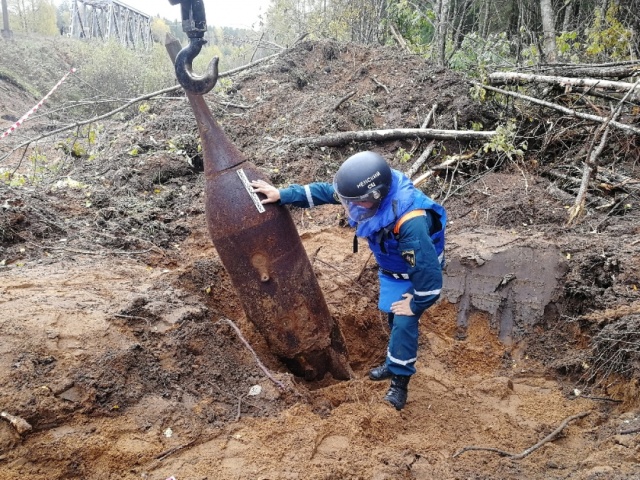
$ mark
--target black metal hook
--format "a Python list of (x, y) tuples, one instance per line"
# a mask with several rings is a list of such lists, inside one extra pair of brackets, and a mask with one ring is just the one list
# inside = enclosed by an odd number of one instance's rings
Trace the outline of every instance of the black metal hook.
[(183, 30), (189, 38), (189, 44), (178, 53), (175, 60), (175, 70), (177, 79), (183, 88), (191, 93), (202, 95), (210, 91), (215, 86), (218, 76), (218, 58), (214, 57), (209, 64), (206, 73), (200, 76), (194, 74), (192, 68), (192, 62), (207, 42), (203, 37), (207, 27), (203, 0), (169, 0), (171, 4), (181, 3), (182, 23)]
[(192, 61), (200, 52), (203, 45), (206, 44), (206, 40), (199, 38), (189, 38), (189, 45), (182, 49), (176, 57), (175, 64), (175, 70), (178, 81), (185, 90), (198, 95), (203, 95), (213, 89), (217, 81), (218, 75), (218, 57), (214, 57), (209, 64), (206, 73), (200, 76), (194, 74), (192, 68)]

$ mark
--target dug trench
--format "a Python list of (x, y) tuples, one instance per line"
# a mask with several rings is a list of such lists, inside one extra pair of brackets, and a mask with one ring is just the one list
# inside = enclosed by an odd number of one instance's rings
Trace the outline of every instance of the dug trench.
[[(202, 214), (192, 216), (191, 234), (168, 254), (148, 252), (142, 262), (132, 254), (113, 257), (61, 250), (2, 281), (3, 316), (0, 325), (3, 340), (0, 370), (13, 388), (2, 387), (2, 408), (25, 419), (33, 428), (21, 435), (7, 422), (0, 423), (0, 471), (3, 479), (101, 478), (255, 479), (544, 478), (634, 478), (639, 475), (636, 439), (618, 432), (637, 425), (636, 402), (620, 393), (621, 404), (573, 394), (573, 385), (549, 366), (549, 357), (565, 347), (571, 332), (559, 332), (554, 342), (549, 333), (564, 307), (563, 292), (569, 266), (556, 241), (489, 226), (471, 228), (454, 220), (451, 229), (443, 299), (421, 319), (420, 357), (406, 408), (401, 413), (381, 401), (387, 385), (368, 381), (366, 371), (384, 358), (388, 333), (385, 320), (376, 308), (377, 286), (376, 267), (366, 249), (352, 254), (352, 231), (337, 224), (339, 206), (313, 210), (292, 212), (327, 302), (348, 343), (350, 362), (358, 378), (348, 381), (325, 380), (311, 384), (289, 374), (242, 313), (237, 296), (204, 231)], [(516, 454), (537, 443), (568, 417), (584, 412), (590, 415), (567, 425), (561, 436), (518, 462), (487, 451), (472, 451), (453, 457), (458, 450), (471, 445), (497, 448)], [(535, 332), (544, 330), (547, 359), (536, 353)], [(281, 388), (259, 367), (258, 359), (285, 388)], [(252, 354), (228, 321), (237, 324)], [(517, 179), (502, 175), (494, 185)]]

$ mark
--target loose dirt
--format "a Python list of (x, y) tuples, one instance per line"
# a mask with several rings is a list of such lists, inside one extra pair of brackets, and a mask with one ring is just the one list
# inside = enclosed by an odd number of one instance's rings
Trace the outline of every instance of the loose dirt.
[[(633, 430), (640, 428), (637, 338), (633, 337), (640, 310), (637, 205), (614, 214), (592, 208), (582, 224), (566, 227), (566, 209), (573, 199), (531, 166), (535, 156), (486, 172), (467, 168), (465, 189), (448, 196), (445, 178), (436, 175), (424, 188), (445, 203), (450, 217), (444, 298), (421, 318), (420, 355), (406, 408), (399, 413), (381, 401), (388, 385), (367, 380), (366, 371), (384, 359), (389, 328), (377, 307), (376, 265), (361, 240), (359, 253), (352, 253), (353, 234), (337, 205), (291, 212), (331, 312), (346, 338), (354, 380), (307, 383), (288, 372), (241, 310), (239, 299), (207, 235), (195, 125), (184, 99), (152, 103), (150, 110), (107, 125), (99, 162), (53, 150), (46, 153), (63, 174), (45, 178), (36, 188), (0, 188), (1, 266), (0, 275), (0, 409), (27, 421), (33, 429), (22, 434), (0, 418), (0, 478), (5, 479), (257, 479), (640, 479), (640, 444)], [(386, 155), (396, 169), (407, 170), (402, 152), (419, 151), (427, 144), (412, 140), (330, 149), (289, 148), (284, 140), (343, 130), (418, 126), (437, 102), (436, 128), (467, 127), (476, 121), (491, 129), (499, 117), (494, 109), (471, 100), (468, 85), (458, 75), (392, 49), (308, 42), (267, 64), (233, 79), (231, 86), (208, 99), (230, 137), (277, 185), (329, 180), (342, 160), (358, 148), (372, 148)], [(456, 452), (467, 446), (491, 447), (517, 454), (539, 442), (569, 416), (584, 412), (590, 414), (569, 424), (557, 438), (518, 461), (487, 451)], [(477, 150), (480, 145), (450, 141), (439, 144), (437, 156)], [(270, 380), (227, 321), (237, 325), (261, 362), (285, 388)], [(629, 157), (625, 173), (638, 178), (638, 164)], [(334, 105), (351, 90), (359, 93), (335, 110)]]

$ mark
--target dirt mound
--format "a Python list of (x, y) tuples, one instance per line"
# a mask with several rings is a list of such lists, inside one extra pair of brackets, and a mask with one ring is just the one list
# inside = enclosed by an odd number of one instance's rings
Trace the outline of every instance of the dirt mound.
[[(638, 426), (637, 352), (620, 344), (636, 346), (640, 223), (635, 209), (591, 209), (586, 221), (574, 228), (564, 225), (571, 198), (545, 177), (526, 163), (461, 162), (455, 173), (445, 171), (426, 184), (427, 192), (444, 202), (451, 219), (444, 299), (422, 317), (420, 357), (406, 409), (399, 413), (380, 402), (387, 385), (366, 380), (366, 370), (383, 359), (389, 330), (377, 307), (377, 268), (361, 241), (360, 253), (352, 253), (353, 230), (346, 228), (340, 206), (291, 211), (331, 312), (345, 336), (355, 380), (308, 383), (292, 375), (274, 355), (241, 310), (239, 299), (206, 233), (201, 166), (195, 124), (184, 99), (168, 99), (141, 110), (138, 116), (105, 125), (98, 158), (68, 156), (62, 149), (46, 151), (52, 169), (35, 188), (0, 188), (0, 300), (2, 304), (0, 374), (10, 380), (0, 387), (0, 408), (27, 421), (32, 429), (21, 435), (7, 422), (0, 420), (0, 474), (6, 479), (197, 478), (327, 479), (474, 478), (481, 479), (640, 478), (635, 430)], [(474, 102), (463, 77), (393, 49), (307, 41), (278, 58), (233, 80), (207, 99), (234, 143), (277, 184), (329, 180), (343, 159), (356, 149), (372, 148), (386, 155), (396, 169), (407, 170), (407, 160), (426, 146), (416, 139), (331, 148), (292, 147), (287, 140), (343, 130), (419, 126), (436, 103), (435, 127), (493, 128), (500, 114), (496, 106)], [(551, 433), (567, 417), (583, 412), (590, 414), (569, 424), (558, 438), (518, 461), (480, 450), (452, 456), (465, 446), (488, 446), (518, 454)], [(479, 152), (481, 144), (452, 141), (437, 143), (432, 166), (446, 154)], [(459, 190), (452, 191), (454, 175), (462, 175)]]

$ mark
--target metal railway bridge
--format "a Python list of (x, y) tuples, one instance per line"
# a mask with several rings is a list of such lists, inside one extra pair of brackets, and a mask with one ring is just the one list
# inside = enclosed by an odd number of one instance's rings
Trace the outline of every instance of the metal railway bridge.
[(70, 36), (77, 38), (96, 38), (106, 42), (111, 39), (115, 39), (125, 46), (135, 49), (150, 49), (152, 45), (151, 28), (151, 16), (130, 7), (124, 3), (116, 0), (71, 0), (71, 17)]

